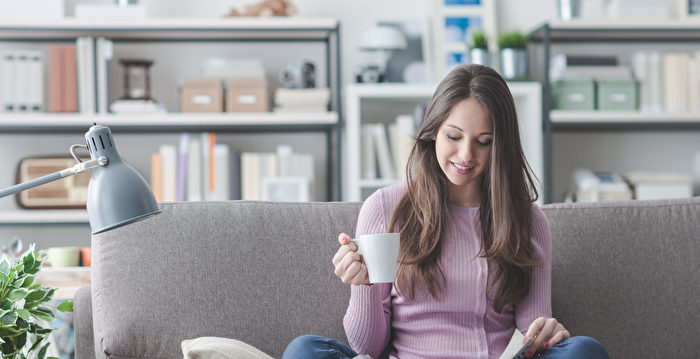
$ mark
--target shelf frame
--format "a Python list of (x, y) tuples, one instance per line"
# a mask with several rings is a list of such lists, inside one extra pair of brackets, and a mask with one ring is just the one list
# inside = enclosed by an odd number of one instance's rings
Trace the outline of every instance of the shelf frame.
[[(321, 42), (325, 48), (326, 78), (331, 91), (330, 111), (335, 114), (332, 123), (328, 118), (315, 121), (292, 124), (270, 123), (270, 118), (262, 123), (211, 122), (207, 124), (184, 123), (163, 127), (155, 123), (141, 126), (114, 123), (110, 125), (113, 129), (128, 132), (158, 132), (201, 131), (207, 130), (227, 132), (322, 132), (326, 138), (327, 167), (330, 174), (327, 178), (327, 200), (338, 200), (342, 193), (342, 117), (340, 37), (340, 23), (337, 19), (292, 17), (288, 18), (222, 18), (218, 19), (178, 18), (155, 18), (128, 20), (95, 20), (70, 18), (51, 21), (22, 21), (6, 20), (0, 21), (0, 42), (70, 42), (81, 36), (104, 37), (117, 41), (132, 42), (190, 42), (197, 41), (220, 42)], [(0, 132), (6, 133), (55, 132), (72, 132), (89, 127), (89, 120), (85, 125), (69, 124), (65, 126), (50, 124), (41, 127), (28, 124), (23, 125), (0, 123)]]

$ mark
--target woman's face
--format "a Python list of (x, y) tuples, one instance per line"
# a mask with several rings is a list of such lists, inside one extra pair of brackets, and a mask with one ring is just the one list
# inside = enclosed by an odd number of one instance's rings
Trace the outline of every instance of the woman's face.
[(455, 194), (459, 193), (458, 198), (470, 198), (479, 193), (481, 175), (489, 164), (493, 138), (493, 125), (482, 105), (472, 98), (468, 98), (454, 105), (446, 120), (441, 125), (435, 138), (435, 144), (437, 160), (450, 183), (450, 193)]

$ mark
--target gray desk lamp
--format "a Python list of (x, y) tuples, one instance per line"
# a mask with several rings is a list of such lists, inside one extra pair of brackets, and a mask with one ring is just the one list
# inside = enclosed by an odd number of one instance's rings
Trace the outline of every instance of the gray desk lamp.
[[(93, 171), (88, 187), (87, 200), (87, 211), (93, 235), (151, 217), (161, 212), (152, 192), (143, 177), (129, 165), (122, 161), (118, 153), (109, 127), (94, 124), (85, 135), (86, 145), (71, 145), (70, 152), (78, 162), (75, 166), (1, 190), (0, 198), (69, 176), (89, 170)], [(92, 159), (83, 163), (74, 152), (75, 148), (87, 148)]]

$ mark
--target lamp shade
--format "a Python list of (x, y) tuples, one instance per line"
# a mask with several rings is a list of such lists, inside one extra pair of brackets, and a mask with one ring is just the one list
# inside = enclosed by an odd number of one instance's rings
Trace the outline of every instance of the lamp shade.
[(396, 28), (389, 26), (376, 25), (363, 33), (360, 44), (360, 49), (369, 51), (376, 50), (396, 50), (405, 49), (407, 46), (407, 41), (403, 34)]
[(101, 125), (96, 125), (91, 127), (85, 135), (86, 141), (92, 160), (102, 156), (108, 158), (108, 163), (104, 166), (94, 168), (88, 187), (87, 200), (86, 206), (93, 235), (141, 220), (161, 213), (153, 194), (144, 178), (130, 166), (122, 161), (116, 149), (114, 139), (109, 128)]

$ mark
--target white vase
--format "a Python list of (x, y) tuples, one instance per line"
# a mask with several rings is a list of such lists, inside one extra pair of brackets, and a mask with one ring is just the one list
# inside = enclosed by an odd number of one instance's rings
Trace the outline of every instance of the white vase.
[(478, 64), (491, 67), (492, 66), (491, 55), (487, 49), (474, 48), (469, 50), (469, 63), (474, 64)]
[(527, 79), (528, 67), (528, 57), (526, 49), (512, 49), (508, 48), (499, 50), (499, 66), (501, 75), (507, 80), (522, 80)]

